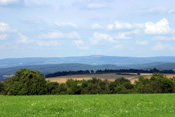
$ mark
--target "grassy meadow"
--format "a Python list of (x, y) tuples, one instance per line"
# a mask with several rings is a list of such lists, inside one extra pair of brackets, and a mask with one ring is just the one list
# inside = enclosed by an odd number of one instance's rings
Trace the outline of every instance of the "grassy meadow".
[(54, 95), (32, 96), (0, 96), (0, 116), (5, 117), (9, 116), (10, 117), (15, 116), (13, 117), (35, 116), (41, 116), (48, 117), (52, 116), (75, 117), (111, 117), (122, 116), (137, 117), (135, 116), (148, 117), (156, 116), (163, 117), (170, 117), (175, 115), (175, 94), (117, 94), (115, 95)]

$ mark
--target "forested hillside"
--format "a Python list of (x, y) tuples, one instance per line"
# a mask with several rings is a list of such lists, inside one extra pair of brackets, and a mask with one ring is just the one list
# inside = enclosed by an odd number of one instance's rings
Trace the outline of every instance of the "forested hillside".
[(149, 70), (155, 68), (161, 70), (174, 70), (175, 68), (175, 63), (157, 63), (139, 64), (128, 65), (122, 66), (109, 64), (103, 65), (92, 65), (84, 64), (74, 63), (71, 63), (67, 64), (55, 64), (37, 65), (20, 66), (8, 68), (0, 68), (0, 80), (2, 80), (9, 76), (9, 75), (13, 75), (16, 71), (22, 68), (32, 69), (34, 70), (38, 70), (44, 74), (46, 75), (47, 74), (58, 72), (66, 71), (70, 71), (87, 70), (95, 70), (93, 71), (99, 70), (112, 69), (110, 70), (125, 69), (138, 69)]
[(21, 66), (36, 65), (56, 64), (71, 63), (77, 63), (86, 64), (95, 65), (108, 64), (112, 64), (121, 66), (126, 65), (140, 64), (155, 63), (175, 63), (175, 57), (129, 57), (111, 56), (103, 56), (95, 55), (93, 56), (88, 56), (70, 57), (66, 57), (42, 58), (23, 58), (5, 59), (0, 59), (0, 68), (5, 68), (17, 66)]

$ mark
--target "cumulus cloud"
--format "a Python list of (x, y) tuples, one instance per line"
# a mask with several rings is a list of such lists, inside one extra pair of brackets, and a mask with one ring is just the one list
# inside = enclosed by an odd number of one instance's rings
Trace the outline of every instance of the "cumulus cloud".
[(108, 24), (107, 27), (108, 30), (112, 30), (114, 27), (114, 25), (110, 24)]
[(97, 23), (93, 23), (91, 27), (93, 29), (99, 29), (103, 27), (101, 25)]
[(143, 45), (147, 45), (149, 43), (146, 41), (136, 41), (136, 44)]
[(171, 37), (161, 36), (156, 36), (152, 38), (155, 40), (170, 40), (168, 41), (172, 40), (175, 40), (175, 36)]
[(20, 0), (0, 0), (0, 5), (8, 5), (9, 4), (18, 2)]
[(55, 25), (59, 27), (70, 27), (77, 28), (79, 27), (75, 24), (71, 22), (60, 22), (62, 23), (55, 22)]
[(153, 48), (155, 50), (175, 50), (175, 47), (170, 44), (161, 43), (157, 43)]
[(85, 43), (81, 40), (74, 40), (74, 44), (77, 45), (83, 45)]
[(131, 39), (131, 37), (129, 37), (125, 34), (127, 33), (122, 32), (124, 33), (118, 33), (116, 37), (114, 38), (119, 39)]
[(41, 40), (37, 40), (29, 39), (28, 37), (21, 33), (18, 33), (19, 39), (18, 41), (17, 39), (17, 43), (30, 44), (35, 44), (39, 46), (60, 46), (61, 45), (59, 41), (53, 40), (49, 40), (45, 41)]
[(0, 34), (0, 40), (6, 40), (8, 38), (8, 34), (4, 33), (2, 34)]
[(40, 5), (47, 4), (49, 3), (45, 0), (24, 0), (24, 4), (27, 6)]
[(118, 41), (115, 41), (111, 35), (103, 33), (99, 33), (95, 32), (93, 35), (93, 36), (90, 40), (92, 44), (99, 44), (97, 43), (105, 41), (115, 43)]
[(169, 9), (165, 7), (153, 7), (155, 8), (151, 8), (147, 10), (149, 13), (175, 13), (175, 10), (173, 9)]
[(139, 28), (144, 28), (144, 24), (140, 23), (133, 23), (123, 22), (115, 21), (114, 26), (116, 29), (126, 29)]
[(91, 9), (95, 9), (104, 8), (107, 6), (105, 4), (95, 3), (90, 3), (92, 4), (88, 4), (87, 7), (87, 8)]
[(61, 45), (60, 42), (56, 41), (36, 41), (36, 44), (40, 46), (60, 46)]
[(167, 19), (165, 18), (163, 18), (163, 19), (156, 23), (148, 22), (145, 23), (145, 33), (148, 34), (167, 34), (172, 32), (171, 28), (169, 27), (169, 23)]
[(118, 45), (113, 46), (116, 48), (114, 49), (120, 49), (124, 46), (120, 44)]
[(132, 31), (126, 32), (122, 32), (118, 33), (115, 37), (115, 39), (131, 39), (130, 35), (131, 37), (131, 35), (135, 35), (139, 34), (139, 30), (134, 30)]
[(0, 22), (0, 32), (4, 32), (2, 33), (7, 32), (15, 32), (15, 30), (10, 27), (9, 24), (2, 22)]
[(74, 40), (73, 42), (76, 47), (80, 49), (84, 49), (82, 50), (86, 49), (90, 49), (89, 48), (88, 46), (84, 44), (83, 40)]
[(21, 33), (18, 33), (19, 38), (20, 39), (16, 41), (19, 43), (26, 43), (27, 44), (31, 42), (31, 41), (28, 37)]
[(80, 36), (77, 32), (73, 32), (67, 33), (60, 32), (56, 31), (58, 32), (50, 32), (46, 34), (43, 34), (39, 35), (39, 38), (49, 39), (53, 39), (64, 38), (80, 38)]

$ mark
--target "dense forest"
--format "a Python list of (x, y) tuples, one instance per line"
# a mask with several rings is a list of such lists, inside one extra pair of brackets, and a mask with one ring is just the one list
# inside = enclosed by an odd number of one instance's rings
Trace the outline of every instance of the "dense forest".
[(139, 79), (139, 80), (134, 83), (132, 83), (127, 79), (123, 78), (119, 78), (114, 81), (115, 82), (110, 82), (107, 80), (103, 80), (95, 78), (93, 78), (90, 80), (85, 80), (79, 81), (70, 79), (65, 83), (60, 84), (56, 82), (48, 82), (45, 80), (45, 76), (40, 72), (39, 71), (24, 69), (20, 69), (22, 70), (17, 71), (14, 76), (5, 80), (4, 82), (0, 82), (0, 93), (3, 95), (48, 95), (53, 94), (51, 95), (68, 94), (74, 94), (78, 95), (83, 94), (117, 94), (124, 93), (122, 94), (131, 93), (175, 93), (175, 78), (169, 79), (165, 77), (167, 76), (161, 73), (153, 73), (152, 77), (149, 79), (144, 79), (141, 75)]

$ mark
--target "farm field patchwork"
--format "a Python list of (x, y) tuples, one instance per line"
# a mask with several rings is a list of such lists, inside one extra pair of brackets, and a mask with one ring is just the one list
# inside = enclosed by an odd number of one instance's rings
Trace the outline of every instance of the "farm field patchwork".
[[(115, 73), (106, 73), (104, 74), (95, 74), (79, 75), (71, 75), (63, 76), (55, 77), (47, 78), (45, 79), (50, 81), (51, 82), (65, 83), (68, 79), (81, 80), (88, 80), (94, 78), (92, 77), (97, 78), (104, 80), (106, 79), (110, 81), (114, 81), (116, 78), (120, 78), (123, 77), (128, 79), (132, 79), (137, 78), (140, 76), (135, 73), (131, 73), (128, 75), (119, 75)], [(150, 76), (150, 74), (143, 74), (146, 76)]]
[(146, 117), (144, 116), (150, 117), (154, 116), (165, 117), (170, 117), (175, 115), (175, 94), (118, 94), (114, 95), (53, 95), (47, 96), (49, 95), (37, 96), (0, 96), (0, 114), (2, 117), (11, 116), (21, 117), (28, 116), (49, 116), (78, 117), (97, 117), (95, 116), (104, 117), (110, 117), (123, 116), (121, 117), (127, 116), (134, 117), (139, 116)]
[[(137, 75), (136, 73), (127, 73), (130, 75), (119, 75), (115, 73), (107, 73), (105, 74), (95, 74), (79, 75), (71, 75), (63, 76), (55, 77), (47, 78), (45, 79), (50, 81), (51, 82), (65, 83), (68, 79), (81, 80), (87, 80), (92, 79), (92, 77), (98, 78), (104, 80), (106, 79), (110, 81), (114, 81), (115, 79), (123, 77), (130, 80), (131, 82), (135, 82), (133, 81), (138, 80), (139, 77), (142, 76), (145, 78), (150, 78), (152, 75), (152, 73), (141, 73), (141, 75)], [(171, 78), (175, 77), (175, 75), (171, 74), (167, 74), (167, 78)]]

